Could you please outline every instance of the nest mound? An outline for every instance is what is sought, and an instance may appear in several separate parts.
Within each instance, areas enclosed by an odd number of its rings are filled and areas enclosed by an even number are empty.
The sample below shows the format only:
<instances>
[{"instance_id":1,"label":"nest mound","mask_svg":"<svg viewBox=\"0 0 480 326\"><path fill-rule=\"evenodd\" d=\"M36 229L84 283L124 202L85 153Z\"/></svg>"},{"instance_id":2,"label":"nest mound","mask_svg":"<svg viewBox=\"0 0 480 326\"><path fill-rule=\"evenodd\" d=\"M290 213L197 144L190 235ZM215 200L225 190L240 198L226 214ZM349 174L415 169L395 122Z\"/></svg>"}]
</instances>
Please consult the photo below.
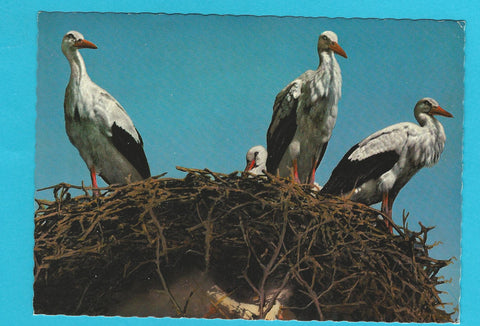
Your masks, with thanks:
<instances>
[{"instance_id":1,"label":"nest mound","mask_svg":"<svg viewBox=\"0 0 480 326\"><path fill-rule=\"evenodd\" d=\"M210 171L178 168L188 173L184 179L153 177L141 182L124 186L113 186L103 189L94 197L87 188L78 187L86 193L73 198L70 194L71 185L61 184L53 187L55 201L37 200L38 208L35 214L35 256L34 311L41 314L96 315L109 314L109 306L117 304L114 294L135 279L149 279L159 283L168 297L178 316L189 316L189 297L182 303L169 289L181 265L186 269L194 265L209 275L216 285L237 300L253 302L258 308L249 318L265 318L277 300L299 320L395 321L400 322L452 322L450 314L444 311L436 286L444 282L436 274L451 261L432 259L428 253L427 234L430 229L422 225L419 233L408 230L404 216L403 226L394 226L398 234L389 234L378 211L364 205L333 197L318 196L310 187L304 187L271 176L255 177L236 172L229 175L214 173ZM210 300L217 313L203 316L218 317L222 308L218 301ZM224 318L246 318L228 311L220 314Z\"/></svg>"}]
</instances>

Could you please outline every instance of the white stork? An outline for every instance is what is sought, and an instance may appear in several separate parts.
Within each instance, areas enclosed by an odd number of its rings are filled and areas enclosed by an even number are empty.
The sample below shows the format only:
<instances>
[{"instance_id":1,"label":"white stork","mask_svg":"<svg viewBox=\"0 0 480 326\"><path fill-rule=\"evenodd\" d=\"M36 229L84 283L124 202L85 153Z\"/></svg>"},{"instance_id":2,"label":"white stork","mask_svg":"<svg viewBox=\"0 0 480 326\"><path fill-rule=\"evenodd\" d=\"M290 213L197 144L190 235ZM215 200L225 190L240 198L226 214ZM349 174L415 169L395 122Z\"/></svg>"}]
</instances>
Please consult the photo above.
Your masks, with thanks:
<instances>
[{"instance_id":1,"label":"white stork","mask_svg":"<svg viewBox=\"0 0 480 326\"><path fill-rule=\"evenodd\" d=\"M247 163L244 172L249 172L256 175L262 175L265 173L262 171L266 170L267 151L262 145L258 145L249 149L246 155L246 161Z\"/></svg>"},{"instance_id":2,"label":"white stork","mask_svg":"<svg viewBox=\"0 0 480 326\"><path fill-rule=\"evenodd\" d=\"M381 211L391 218L393 202L401 189L410 179L414 175L424 166L430 167L437 163L444 148L446 137L443 126L433 115L439 115L447 117L454 117L450 113L441 108L435 100L430 98L424 98L417 102L413 113L419 125L408 122L396 124L376 132L351 148L344 156L333 171L330 178L324 186L320 193L344 196L351 200L369 205L382 202ZM392 233L392 226L387 222L387 226Z\"/></svg>"},{"instance_id":3,"label":"white stork","mask_svg":"<svg viewBox=\"0 0 480 326\"><path fill-rule=\"evenodd\" d=\"M337 105L341 95L342 76L340 68L335 58L335 53L347 58L345 51L339 46L337 35L330 31L325 31L319 37L317 47L319 58L319 65L316 71L308 70L289 84L276 96L271 123L267 135L267 148L268 152L267 171L273 174L277 174L281 177L287 177L293 175L296 182L313 184L315 179L315 172L322 159L336 121L337 113Z\"/></svg>"},{"instance_id":4,"label":"white stork","mask_svg":"<svg viewBox=\"0 0 480 326\"><path fill-rule=\"evenodd\" d=\"M79 51L80 48L97 48L94 44L84 39L83 35L76 31L69 31L63 38L61 47L63 52L70 64L71 71L70 78L65 94L64 107L66 131L71 142L78 150L81 156L86 163L89 170L93 187L98 188L96 177L97 172L108 184L122 184L142 180L150 176L150 169L144 152L142 139L123 107L106 91L97 85L89 78L84 61Z\"/></svg>"}]
</instances>

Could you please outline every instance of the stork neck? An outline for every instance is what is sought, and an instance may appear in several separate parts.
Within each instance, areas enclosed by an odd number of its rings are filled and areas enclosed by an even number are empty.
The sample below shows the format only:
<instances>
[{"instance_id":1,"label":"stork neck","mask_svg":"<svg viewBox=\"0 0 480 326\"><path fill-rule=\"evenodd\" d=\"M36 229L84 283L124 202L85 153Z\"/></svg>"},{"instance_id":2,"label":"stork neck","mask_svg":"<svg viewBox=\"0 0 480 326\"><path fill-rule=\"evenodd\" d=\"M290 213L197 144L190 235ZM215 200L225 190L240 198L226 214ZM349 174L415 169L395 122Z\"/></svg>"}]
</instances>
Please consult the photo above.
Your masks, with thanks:
<instances>
[{"instance_id":1,"label":"stork neck","mask_svg":"<svg viewBox=\"0 0 480 326\"><path fill-rule=\"evenodd\" d=\"M415 115L415 117L420 126L425 127L423 126L430 125L435 125L434 121L436 120L434 117L426 113L419 113Z\"/></svg>"},{"instance_id":2,"label":"stork neck","mask_svg":"<svg viewBox=\"0 0 480 326\"><path fill-rule=\"evenodd\" d=\"M428 129L431 133L436 135L436 137L444 142L446 138L444 130L442 125L439 120L438 121L435 117L425 113L420 113L416 118L422 128Z\"/></svg>"},{"instance_id":3,"label":"stork neck","mask_svg":"<svg viewBox=\"0 0 480 326\"><path fill-rule=\"evenodd\" d=\"M419 159L427 166L431 166L438 162L441 153L442 153L446 139L446 135L443 127L439 120L432 116L426 113L421 113L415 115L422 129L422 132L418 134L418 138L416 144L417 152L422 154L416 158Z\"/></svg>"},{"instance_id":4,"label":"stork neck","mask_svg":"<svg viewBox=\"0 0 480 326\"><path fill-rule=\"evenodd\" d=\"M323 66L321 65L327 66L331 66L334 59L334 55L333 51L321 51L323 52L319 52L319 64L317 70L321 68Z\"/></svg>"},{"instance_id":5,"label":"stork neck","mask_svg":"<svg viewBox=\"0 0 480 326\"><path fill-rule=\"evenodd\" d=\"M70 81L79 84L81 80L89 79L89 77L87 73L85 64L83 58L78 50L74 50L76 51L71 52L69 56L67 57L69 61L71 70Z\"/></svg>"}]
</instances>

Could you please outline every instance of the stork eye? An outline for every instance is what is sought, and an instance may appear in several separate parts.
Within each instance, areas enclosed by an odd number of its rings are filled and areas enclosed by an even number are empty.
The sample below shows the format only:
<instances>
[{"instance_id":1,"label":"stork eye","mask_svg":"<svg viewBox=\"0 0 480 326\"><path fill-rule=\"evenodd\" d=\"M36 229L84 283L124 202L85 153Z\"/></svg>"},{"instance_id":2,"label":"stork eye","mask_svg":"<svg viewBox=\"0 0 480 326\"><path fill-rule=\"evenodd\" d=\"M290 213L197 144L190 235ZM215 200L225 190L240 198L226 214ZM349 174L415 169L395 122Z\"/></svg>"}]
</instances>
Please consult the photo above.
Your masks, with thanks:
<instances>
[{"instance_id":1,"label":"stork eye","mask_svg":"<svg viewBox=\"0 0 480 326\"><path fill-rule=\"evenodd\" d=\"M68 38L74 39L75 38L73 34L71 33L70 33L66 35Z\"/></svg>"},{"instance_id":2,"label":"stork eye","mask_svg":"<svg viewBox=\"0 0 480 326\"><path fill-rule=\"evenodd\" d=\"M259 153L258 151L254 153L255 158Z\"/></svg>"},{"instance_id":3,"label":"stork eye","mask_svg":"<svg viewBox=\"0 0 480 326\"><path fill-rule=\"evenodd\" d=\"M322 38L325 40L329 39L326 37L328 36L323 35Z\"/></svg>"}]
</instances>

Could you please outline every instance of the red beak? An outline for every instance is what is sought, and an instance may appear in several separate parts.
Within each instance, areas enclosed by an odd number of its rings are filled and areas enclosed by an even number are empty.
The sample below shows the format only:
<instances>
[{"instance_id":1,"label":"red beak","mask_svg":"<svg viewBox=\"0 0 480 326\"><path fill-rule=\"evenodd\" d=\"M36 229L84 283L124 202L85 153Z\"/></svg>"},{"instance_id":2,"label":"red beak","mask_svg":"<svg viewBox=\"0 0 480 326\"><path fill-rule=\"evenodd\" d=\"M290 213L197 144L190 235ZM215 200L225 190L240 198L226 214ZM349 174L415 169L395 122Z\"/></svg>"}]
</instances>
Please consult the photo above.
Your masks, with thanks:
<instances>
[{"instance_id":1,"label":"red beak","mask_svg":"<svg viewBox=\"0 0 480 326\"><path fill-rule=\"evenodd\" d=\"M329 47L330 47L331 51L332 50L336 53L345 58L347 58L347 56L345 52L338 43L334 42L332 42Z\"/></svg>"},{"instance_id":2,"label":"red beak","mask_svg":"<svg viewBox=\"0 0 480 326\"><path fill-rule=\"evenodd\" d=\"M453 115L445 110L439 106L432 108L429 113L432 115L439 115L447 117L453 117Z\"/></svg>"},{"instance_id":3,"label":"red beak","mask_svg":"<svg viewBox=\"0 0 480 326\"><path fill-rule=\"evenodd\" d=\"M249 171L253 169L255 165L255 160L253 160L249 163L247 163L247 165L244 171L245 172Z\"/></svg>"},{"instance_id":4,"label":"red beak","mask_svg":"<svg viewBox=\"0 0 480 326\"><path fill-rule=\"evenodd\" d=\"M86 40L79 40L74 43L74 45L75 47L80 48L86 48L97 49L97 46L91 42Z\"/></svg>"}]
</instances>

